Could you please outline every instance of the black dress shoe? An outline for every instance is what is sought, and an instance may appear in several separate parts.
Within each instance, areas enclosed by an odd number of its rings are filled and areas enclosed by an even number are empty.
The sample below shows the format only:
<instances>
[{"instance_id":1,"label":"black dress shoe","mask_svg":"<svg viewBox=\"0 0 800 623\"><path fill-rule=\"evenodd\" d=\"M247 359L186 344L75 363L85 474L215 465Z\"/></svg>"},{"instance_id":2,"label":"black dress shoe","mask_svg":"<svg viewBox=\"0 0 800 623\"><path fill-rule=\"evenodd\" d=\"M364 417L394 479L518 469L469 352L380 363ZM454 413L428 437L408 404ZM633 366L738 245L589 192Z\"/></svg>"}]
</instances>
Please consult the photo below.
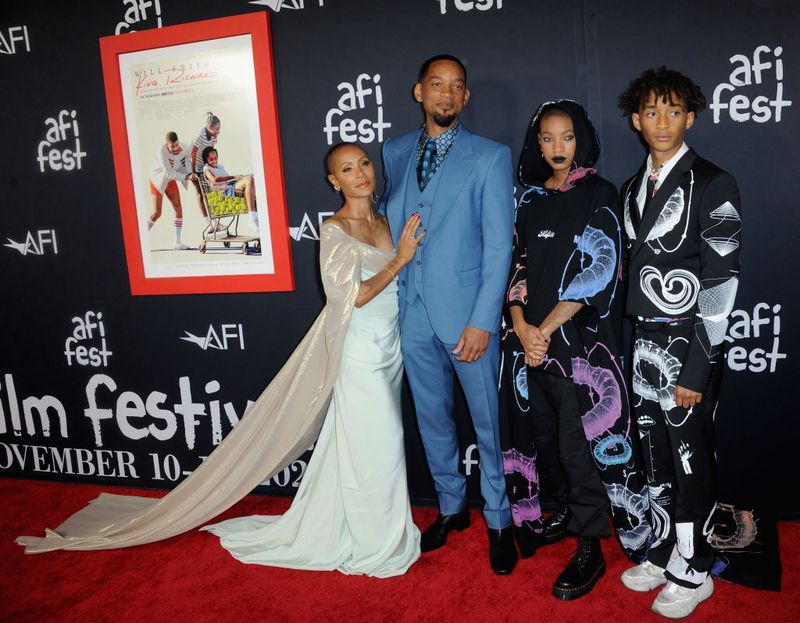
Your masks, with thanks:
<instances>
[{"instance_id":1,"label":"black dress shoe","mask_svg":"<svg viewBox=\"0 0 800 623\"><path fill-rule=\"evenodd\" d=\"M552 515L544 522L542 531L543 545L548 545L553 544L563 539L568 536L567 527L570 521L572 514L568 506L564 504L557 512Z\"/></svg>"},{"instance_id":2,"label":"black dress shoe","mask_svg":"<svg viewBox=\"0 0 800 623\"><path fill-rule=\"evenodd\" d=\"M421 550L423 553L435 550L445 545L447 541L447 536L452 530L462 531L470 526L470 522L469 509L465 506L459 513L453 514L443 514L439 513L436 520L428 529L424 531L421 537Z\"/></svg>"},{"instance_id":3,"label":"black dress shoe","mask_svg":"<svg viewBox=\"0 0 800 623\"><path fill-rule=\"evenodd\" d=\"M553 585L553 595L558 599L567 601L576 599L590 592L596 583L605 572L605 562L602 551L599 537L580 537L577 551L564 570Z\"/></svg>"},{"instance_id":4,"label":"black dress shoe","mask_svg":"<svg viewBox=\"0 0 800 623\"><path fill-rule=\"evenodd\" d=\"M518 558L514 535L512 526L500 530L492 529L488 529L490 544L490 564L495 574L500 575L507 575L511 574L517 562Z\"/></svg>"}]
</instances>

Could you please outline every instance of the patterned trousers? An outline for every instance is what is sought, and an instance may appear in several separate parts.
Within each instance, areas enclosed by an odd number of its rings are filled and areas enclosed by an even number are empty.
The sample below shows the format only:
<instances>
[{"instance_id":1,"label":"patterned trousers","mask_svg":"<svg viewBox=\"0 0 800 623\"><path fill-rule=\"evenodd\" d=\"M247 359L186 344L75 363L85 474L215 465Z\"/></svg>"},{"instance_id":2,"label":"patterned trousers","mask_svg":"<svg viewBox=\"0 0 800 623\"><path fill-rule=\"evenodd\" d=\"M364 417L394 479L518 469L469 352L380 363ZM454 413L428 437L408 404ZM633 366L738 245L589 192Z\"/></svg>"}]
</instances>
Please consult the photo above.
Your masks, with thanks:
<instances>
[{"instance_id":1,"label":"patterned trousers","mask_svg":"<svg viewBox=\"0 0 800 623\"><path fill-rule=\"evenodd\" d=\"M678 407L674 401L675 388L692 330L691 326L648 328L638 324L635 334L633 370L634 413L637 421L650 500L650 517L654 539L647 557L654 564L665 569L669 580L692 589L703 583L716 558L708 540L712 527L710 519L716 505L716 472L714 418L723 364L723 351L712 364L712 370L700 403L689 409ZM676 545L679 556L670 562L670 556Z\"/></svg>"}]
</instances>

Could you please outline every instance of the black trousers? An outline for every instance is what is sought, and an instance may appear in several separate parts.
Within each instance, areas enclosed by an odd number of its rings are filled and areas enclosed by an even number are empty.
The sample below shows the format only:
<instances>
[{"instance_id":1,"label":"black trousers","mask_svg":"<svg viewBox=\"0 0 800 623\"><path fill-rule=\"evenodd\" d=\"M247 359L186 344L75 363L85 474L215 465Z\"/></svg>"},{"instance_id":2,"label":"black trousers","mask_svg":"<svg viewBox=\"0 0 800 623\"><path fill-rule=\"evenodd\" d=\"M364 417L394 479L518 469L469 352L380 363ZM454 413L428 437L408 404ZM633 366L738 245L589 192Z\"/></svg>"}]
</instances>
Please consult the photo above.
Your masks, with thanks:
<instances>
[{"instance_id":1,"label":"black trousers","mask_svg":"<svg viewBox=\"0 0 800 623\"><path fill-rule=\"evenodd\" d=\"M537 451L536 463L541 483L546 491L562 504L566 503L572 512L572 517L567 531L576 536L591 536L606 537L612 534L608 517L608 497L586 438L573 380L538 371L529 367L527 371L529 396L534 444Z\"/></svg>"},{"instance_id":2,"label":"black trousers","mask_svg":"<svg viewBox=\"0 0 800 623\"><path fill-rule=\"evenodd\" d=\"M706 538L711 528L710 519L716 504L716 475L714 417L721 379L723 351L712 366L712 371L700 403L689 409L678 407L674 401L675 387L691 332L692 326L652 329L636 326L633 361L633 378L634 408L649 489L651 523L655 539L648 555L650 562L666 569L666 576L675 583L691 588L699 586L705 579L714 562L715 555ZM677 544L679 558L669 563L670 554Z\"/></svg>"}]
</instances>

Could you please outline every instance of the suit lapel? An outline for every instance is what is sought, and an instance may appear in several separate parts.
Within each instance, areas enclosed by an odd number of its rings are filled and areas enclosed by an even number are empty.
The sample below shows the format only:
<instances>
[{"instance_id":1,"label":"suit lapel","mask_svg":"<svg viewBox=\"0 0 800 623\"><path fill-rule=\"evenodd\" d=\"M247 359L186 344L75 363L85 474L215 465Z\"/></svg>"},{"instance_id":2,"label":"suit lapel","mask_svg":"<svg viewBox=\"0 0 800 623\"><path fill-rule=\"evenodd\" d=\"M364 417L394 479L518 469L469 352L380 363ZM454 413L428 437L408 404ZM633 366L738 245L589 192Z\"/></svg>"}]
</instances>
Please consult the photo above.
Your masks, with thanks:
<instances>
[{"instance_id":1,"label":"suit lapel","mask_svg":"<svg viewBox=\"0 0 800 623\"><path fill-rule=\"evenodd\" d=\"M453 205L459 193L470 178L475 162L475 156L471 133L462 125L438 174L440 176L433 202L433 208L428 229L434 229Z\"/></svg>"},{"instance_id":2,"label":"suit lapel","mask_svg":"<svg viewBox=\"0 0 800 623\"><path fill-rule=\"evenodd\" d=\"M416 151L419 135L414 135L417 137L411 142L410 149L404 152L398 153L398 165L403 174L403 199L402 204L403 208L400 212L402 219L399 227L402 228L407 218L406 209L409 203L413 201L408 194L418 192L416 169ZM402 157L405 152L405 158Z\"/></svg>"},{"instance_id":3,"label":"suit lapel","mask_svg":"<svg viewBox=\"0 0 800 623\"><path fill-rule=\"evenodd\" d=\"M648 234L652 229L670 197L682 183L685 174L691 167L696 157L695 153L690 149L676 164L665 179L652 199L646 213L642 216L641 221L637 228L637 238L632 250L634 254L642 247ZM644 171L637 177L637 183L635 187L637 189Z\"/></svg>"},{"instance_id":4,"label":"suit lapel","mask_svg":"<svg viewBox=\"0 0 800 623\"><path fill-rule=\"evenodd\" d=\"M625 199L627 208L629 212L631 222L637 235L637 239L639 238L638 234L641 224L641 213L637 198L642 179L645 173L645 167L643 167L629 185L627 189L627 195Z\"/></svg>"},{"instance_id":5,"label":"suit lapel","mask_svg":"<svg viewBox=\"0 0 800 623\"><path fill-rule=\"evenodd\" d=\"M398 145L394 153L392 170L397 171L397 179L393 183L401 196L391 199L399 203L398 209L389 211L395 217L390 223L390 229L395 236L395 244L403 229L406 219L406 209L409 199L409 192L417 191L416 178L416 146L419 139L419 134L415 133L408 136L409 145ZM413 178L410 177L412 169L414 173Z\"/></svg>"}]
</instances>

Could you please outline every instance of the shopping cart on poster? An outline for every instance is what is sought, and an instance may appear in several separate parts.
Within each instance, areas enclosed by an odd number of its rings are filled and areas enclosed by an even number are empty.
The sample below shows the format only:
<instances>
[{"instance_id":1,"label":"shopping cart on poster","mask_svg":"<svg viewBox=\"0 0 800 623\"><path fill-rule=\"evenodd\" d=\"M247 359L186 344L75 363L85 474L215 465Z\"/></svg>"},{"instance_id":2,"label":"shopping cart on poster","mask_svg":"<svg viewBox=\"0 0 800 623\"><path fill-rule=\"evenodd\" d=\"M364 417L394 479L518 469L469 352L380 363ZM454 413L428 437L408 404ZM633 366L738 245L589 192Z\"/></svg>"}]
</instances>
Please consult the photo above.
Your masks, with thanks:
<instances>
[{"instance_id":1,"label":"shopping cart on poster","mask_svg":"<svg viewBox=\"0 0 800 623\"><path fill-rule=\"evenodd\" d=\"M238 235L239 217L248 214L247 202L242 190L235 188L233 184L242 177L237 177L222 185L214 184L202 176L198 181L202 198L211 221L203 231L203 238L198 247L201 254L205 253L207 249L219 244L223 248L240 248L242 254L249 255L251 242L256 253L261 253L261 243L259 235Z\"/></svg>"}]
</instances>

